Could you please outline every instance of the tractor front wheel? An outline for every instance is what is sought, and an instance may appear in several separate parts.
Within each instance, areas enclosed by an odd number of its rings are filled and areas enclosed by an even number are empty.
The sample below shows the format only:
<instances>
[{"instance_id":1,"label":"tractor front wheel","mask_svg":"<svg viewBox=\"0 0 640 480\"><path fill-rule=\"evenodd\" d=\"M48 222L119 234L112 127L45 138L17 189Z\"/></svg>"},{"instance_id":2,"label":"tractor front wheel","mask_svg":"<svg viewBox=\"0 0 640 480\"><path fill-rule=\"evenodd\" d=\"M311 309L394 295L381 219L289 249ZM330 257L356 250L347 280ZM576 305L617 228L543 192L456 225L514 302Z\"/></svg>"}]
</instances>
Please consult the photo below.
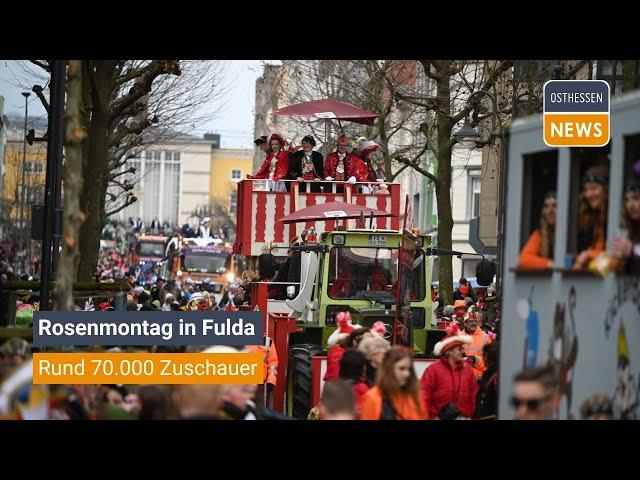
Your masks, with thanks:
<instances>
[{"instance_id":1,"label":"tractor front wheel","mask_svg":"<svg viewBox=\"0 0 640 480\"><path fill-rule=\"evenodd\" d=\"M288 414L297 419L307 419L309 412L315 405L311 405L312 401L312 357L325 354L320 345L310 344L293 345L290 350L290 362L289 367L287 399L288 409Z\"/></svg>"}]
</instances>

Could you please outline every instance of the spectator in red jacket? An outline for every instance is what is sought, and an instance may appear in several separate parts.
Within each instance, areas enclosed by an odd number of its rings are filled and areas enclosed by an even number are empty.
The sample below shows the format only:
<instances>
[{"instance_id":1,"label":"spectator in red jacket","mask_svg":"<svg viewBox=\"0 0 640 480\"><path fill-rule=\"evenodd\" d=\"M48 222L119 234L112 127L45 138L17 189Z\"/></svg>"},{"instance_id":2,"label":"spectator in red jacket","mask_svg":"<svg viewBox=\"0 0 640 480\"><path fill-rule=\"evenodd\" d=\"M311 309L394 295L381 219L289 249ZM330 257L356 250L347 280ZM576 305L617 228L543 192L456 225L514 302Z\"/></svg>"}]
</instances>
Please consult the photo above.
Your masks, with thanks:
<instances>
[{"instance_id":1,"label":"spectator in red jacket","mask_svg":"<svg viewBox=\"0 0 640 480\"><path fill-rule=\"evenodd\" d=\"M434 355L442 357L427 368L423 374L421 380L422 388L427 406L429 419L469 419L474 416L478 385L471 364L463 359L464 355L463 344L470 344L472 340L468 335L460 334L456 324L449 331L447 336L435 345Z\"/></svg>"}]
</instances>

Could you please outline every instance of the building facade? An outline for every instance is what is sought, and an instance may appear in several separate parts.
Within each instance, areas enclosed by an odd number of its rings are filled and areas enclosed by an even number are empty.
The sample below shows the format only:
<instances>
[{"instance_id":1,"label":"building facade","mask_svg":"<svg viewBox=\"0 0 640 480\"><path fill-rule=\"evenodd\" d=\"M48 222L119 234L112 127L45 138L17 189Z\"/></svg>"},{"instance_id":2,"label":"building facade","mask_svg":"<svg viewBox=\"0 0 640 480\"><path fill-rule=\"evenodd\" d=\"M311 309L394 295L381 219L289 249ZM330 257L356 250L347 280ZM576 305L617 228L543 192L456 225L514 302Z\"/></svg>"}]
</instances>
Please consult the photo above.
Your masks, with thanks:
<instances>
[{"instance_id":1,"label":"building facade","mask_svg":"<svg viewBox=\"0 0 640 480\"><path fill-rule=\"evenodd\" d=\"M44 195L47 153L46 142L37 142L32 145L26 145L26 153L24 149L24 131L20 129L6 129L7 137L4 147L2 188L3 210L3 216L15 223L18 229L22 225L30 229L31 207L35 205L42 205L44 201ZM20 205L23 201L23 223L20 225ZM45 132L36 132L37 137Z\"/></svg>"},{"instance_id":2,"label":"building facade","mask_svg":"<svg viewBox=\"0 0 640 480\"><path fill-rule=\"evenodd\" d=\"M138 200L114 215L125 222L129 217L140 218L148 224L157 217L162 222L168 221L170 225L197 224L197 219L193 216L194 210L203 205L208 205L210 196L211 161L212 141L187 135L181 135L169 141L149 146L127 162L124 169L134 167L137 172L124 176L134 184L133 192Z\"/></svg>"},{"instance_id":3,"label":"building facade","mask_svg":"<svg viewBox=\"0 0 640 480\"><path fill-rule=\"evenodd\" d=\"M237 203L237 183L246 177L246 175L252 173L254 154L253 150L245 149L219 149L215 148L211 150L210 185L210 192L209 201L210 205L218 204L224 208L232 218L235 218Z\"/></svg>"},{"instance_id":4,"label":"building facade","mask_svg":"<svg viewBox=\"0 0 640 480\"><path fill-rule=\"evenodd\" d=\"M282 65L265 65L262 76L256 80L255 89L254 132L254 139L264 135L269 136L273 133L279 133L285 136L290 136L289 118L282 116L274 116L272 112L288 105L290 82L290 66L285 60ZM261 149L255 148L253 154L253 172L257 171L263 163L265 156Z\"/></svg>"}]
</instances>

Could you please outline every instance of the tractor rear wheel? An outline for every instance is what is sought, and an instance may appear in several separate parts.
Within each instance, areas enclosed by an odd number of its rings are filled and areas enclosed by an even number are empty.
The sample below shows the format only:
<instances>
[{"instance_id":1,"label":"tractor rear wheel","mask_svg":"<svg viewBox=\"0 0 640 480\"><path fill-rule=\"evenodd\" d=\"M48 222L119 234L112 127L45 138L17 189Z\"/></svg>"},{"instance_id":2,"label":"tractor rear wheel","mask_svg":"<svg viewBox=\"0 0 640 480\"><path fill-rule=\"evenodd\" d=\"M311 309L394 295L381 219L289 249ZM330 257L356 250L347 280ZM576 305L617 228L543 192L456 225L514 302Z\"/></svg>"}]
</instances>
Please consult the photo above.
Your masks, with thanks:
<instances>
[{"instance_id":1,"label":"tractor rear wheel","mask_svg":"<svg viewBox=\"0 0 640 480\"><path fill-rule=\"evenodd\" d=\"M290 352L290 357L288 387L288 412L293 418L300 419L307 419L309 412L315 405L311 405L312 401L312 356L323 355L324 351L321 346L313 344L301 344L292 346Z\"/></svg>"}]
</instances>

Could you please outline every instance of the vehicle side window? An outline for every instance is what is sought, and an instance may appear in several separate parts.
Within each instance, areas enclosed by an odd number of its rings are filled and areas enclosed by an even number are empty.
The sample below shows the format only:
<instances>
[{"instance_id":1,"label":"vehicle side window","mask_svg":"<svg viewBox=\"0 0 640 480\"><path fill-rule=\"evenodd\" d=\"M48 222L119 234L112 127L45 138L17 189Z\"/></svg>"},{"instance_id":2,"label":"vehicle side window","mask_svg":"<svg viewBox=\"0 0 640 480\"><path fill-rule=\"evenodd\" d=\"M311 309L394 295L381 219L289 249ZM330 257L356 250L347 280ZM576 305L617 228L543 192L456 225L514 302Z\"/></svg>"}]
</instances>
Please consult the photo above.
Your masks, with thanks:
<instances>
[{"instance_id":1,"label":"vehicle side window","mask_svg":"<svg viewBox=\"0 0 640 480\"><path fill-rule=\"evenodd\" d=\"M610 182L610 142L606 147L590 148L581 147L571 148L571 167L567 245L567 254L565 260L565 268L586 269L591 261L604 250L606 243L607 220Z\"/></svg>"},{"instance_id":2,"label":"vehicle side window","mask_svg":"<svg viewBox=\"0 0 640 480\"><path fill-rule=\"evenodd\" d=\"M519 268L527 270L538 270L550 268L553 263L553 259L555 243L557 194L558 150L551 150L524 155L523 162L523 170L521 224Z\"/></svg>"}]
</instances>

